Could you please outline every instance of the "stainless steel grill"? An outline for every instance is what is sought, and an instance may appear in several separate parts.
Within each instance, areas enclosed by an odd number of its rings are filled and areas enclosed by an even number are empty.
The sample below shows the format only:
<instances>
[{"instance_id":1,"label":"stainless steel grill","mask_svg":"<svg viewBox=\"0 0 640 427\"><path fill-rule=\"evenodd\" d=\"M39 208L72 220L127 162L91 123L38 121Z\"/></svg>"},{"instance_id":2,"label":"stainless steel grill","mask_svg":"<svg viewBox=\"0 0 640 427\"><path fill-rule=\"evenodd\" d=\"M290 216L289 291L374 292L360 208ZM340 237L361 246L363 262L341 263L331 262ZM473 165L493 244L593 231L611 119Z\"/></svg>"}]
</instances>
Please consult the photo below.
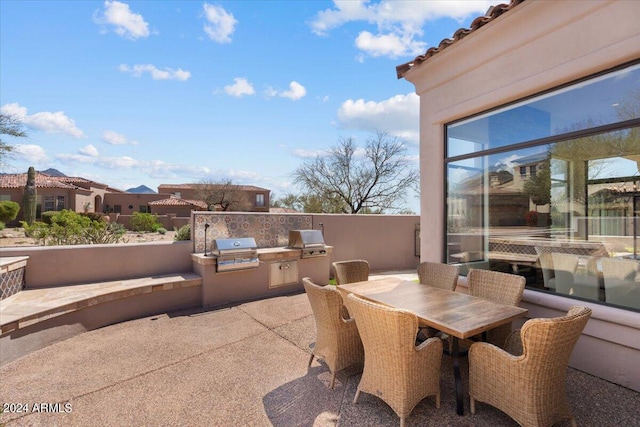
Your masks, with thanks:
<instances>
[{"instance_id":1,"label":"stainless steel grill","mask_svg":"<svg viewBox=\"0 0 640 427\"><path fill-rule=\"evenodd\" d=\"M259 265L259 260L257 252L257 246L254 238L238 238L236 239L214 239L213 244L212 255L216 257L216 271L221 272L257 268Z\"/></svg>"},{"instance_id":2,"label":"stainless steel grill","mask_svg":"<svg viewBox=\"0 0 640 427\"><path fill-rule=\"evenodd\" d=\"M327 253L322 232L319 230L289 230L289 248L298 249L302 249L301 258L309 258L313 257L326 256Z\"/></svg>"}]
</instances>

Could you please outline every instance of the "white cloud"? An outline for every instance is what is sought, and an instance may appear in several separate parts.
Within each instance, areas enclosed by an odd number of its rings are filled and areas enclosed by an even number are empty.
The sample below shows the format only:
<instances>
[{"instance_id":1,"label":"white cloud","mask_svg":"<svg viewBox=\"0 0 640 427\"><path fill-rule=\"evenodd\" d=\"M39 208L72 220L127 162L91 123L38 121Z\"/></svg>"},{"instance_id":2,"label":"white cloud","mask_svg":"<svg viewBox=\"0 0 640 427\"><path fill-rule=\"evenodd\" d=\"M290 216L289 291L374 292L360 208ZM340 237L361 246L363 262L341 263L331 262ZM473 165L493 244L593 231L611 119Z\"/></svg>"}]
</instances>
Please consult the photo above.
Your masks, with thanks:
<instances>
[{"instance_id":1,"label":"white cloud","mask_svg":"<svg viewBox=\"0 0 640 427\"><path fill-rule=\"evenodd\" d=\"M134 40L143 37L148 37L150 33L148 24L140 14L133 13L127 4L116 1L104 1L104 12L101 14L97 12L94 15L94 21L99 24L113 26L116 33L122 37Z\"/></svg>"},{"instance_id":2,"label":"white cloud","mask_svg":"<svg viewBox=\"0 0 640 427\"><path fill-rule=\"evenodd\" d=\"M206 3L205 3L203 7L206 18L208 22L203 27L205 32L209 37L211 39L220 43L231 43L231 38L230 37L235 30L235 26L238 22L231 13L228 13L223 7Z\"/></svg>"},{"instance_id":3,"label":"white cloud","mask_svg":"<svg viewBox=\"0 0 640 427\"><path fill-rule=\"evenodd\" d=\"M76 125L74 120L65 115L64 111L52 112L41 112L30 115L27 112L27 108L15 103L11 103L3 105L0 109L4 114L12 115L30 128L43 131L47 133L63 133L78 138L85 137L84 133Z\"/></svg>"},{"instance_id":4,"label":"white cloud","mask_svg":"<svg viewBox=\"0 0 640 427\"><path fill-rule=\"evenodd\" d=\"M436 20L440 18L449 18L461 21L471 16L484 14L491 5L497 4L504 1L461 0L439 1L413 1L385 0L377 2L371 2L367 0L342 1L334 0L334 8L319 12L310 24L312 30L315 34L323 36L328 34L330 30L352 22L364 22L375 27L377 34L367 31L361 31L355 41L356 46L361 50L372 56L386 56L394 58L405 55L416 55L424 52L426 47L424 42L419 40L423 38L423 27L427 22Z\"/></svg>"},{"instance_id":5,"label":"white cloud","mask_svg":"<svg viewBox=\"0 0 640 427\"><path fill-rule=\"evenodd\" d=\"M41 146L29 144L17 144L13 146L13 152L17 158L37 164L45 162L49 159L48 158L45 151Z\"/></svg>"},{"instance_id":6,"label":"white cloud","mask_svg":"<svg viewBox=\"0 0 640 427\"><path fill-rule=\"evenodd\" d=\"M90 144L86 146L79 149L78 152L79 154L92 157L96 157L100 154L99 153L96 147Z\"/></svg>"},{"instance_id":7,"label":"white cloud","mask_svg":"<svg viewBox=\"0 0 640 427\"><path fill-rule=\"evenodd\" d=\"M283 91L278 90L270 86L268 86L264 93L267 98L275 97L277 96L281 97L288 98L295 101L300 99L306 95L306 88L296 81L292 81L289 85L289 90Z\"/></svg>"},{"instance_id":8,"label":"white cloud","mask_svg":"<svg viewBox=\"0 0 640 427\"><path fill-rule=\"evenodd\" d=\"M363 130L371 132L375 130L386 132L414 143L419 143L419 98L414 92L406 95L397 95L381 102L367 101L362 99L345 101L339 108L337 112L339 122L343 128Z\"/></svg>"},{"instance_id":9,"label":"white cloud","mask_svg":"<svg viewBox=\"0 0 640 427\"><path fill-rule=\"evenodd\" d=\"M292 154L296 157L305 159L308 158L312 158L319 157L323 156L327 154L327 150L313 150L297 149L293 149Z\"/></svg>"},{"instance_id":10,"label":"white cloud","mask_svg":"<svg viewBox=\"0 0 640 427\"><path fill-rule=\"evenodd\" d=\"M228 85L224 87L224 91L229 95L237 97L241 97L245 95L251 95L255 94L255 90L253 87L253 85L244 78L234 78L234 85Z\"/></svg>"},{"instance_id":11,"label":"white cloud","mask_svg":"<svg viewBox=\"0 0 640 427\"><path fill-rule=\"evenodd\" d=\"M130 140L124 135L120 133L110 130L105 130L102 134L102 140L107 143L111 145L136 145L139 143L134 140Z\"/></svg>"},{"instance_id":12,"label":"white cloud","mask_svg":"<svg viewBox=\"0 0 640 427\"><path fill-rule=\"evenodd\" d=\"M416 41L409 37L403 36L396 34L390 34L374 35L367 31L363 31L357 37L355 43L358 48L363 51L374 57L385 56L396 58L403 55L416 53L423 53L426 49L426 44L422 42ZM360 57L359 62L364 60Z\"/></svg>"},{"instance_id":13,"label":"white cloud","mask_svg":"<svg viewBox=\"0 0 640 427\"><path fill-rule=\"evenodd\" d=\"M185 165L168 163L161 160L139 160L128 156L114 157L104 157L92 156L86 153L79 154L60 154L56 156L56 159L65 164L89 164L99 168L119 171L134 170L156 179L173 179L177 177L185 177L185 179L197 181L201 178L207 175L210 171L207 167L201 166Z\"/></svg>"},{"instance_id":14,"label":"white cloud","mask_svg":"<svg viewBox=\"0 0 640 427\"><path fill-rule=\"evenodd\" d=\"M282 97L288 98L292 100L296 100L300 99L306 95L306 88L297 82L293 80L289 85L289 90L281 92L280 95Z\"/></svg>"},{"instance_id":15,"label":"white cloud","mask_svg":"<svg viewBox=\"0 0 640 427\"><path fill-rule=\"evenodd\" d=\"M131 74L135 77L139 77L146 72L150 74L153 80L173 80L186 81L191 77L191 73L180 68L176 70L166 67L162 70L151 64L137 64L132 67L122 63L119 67L119 71Z\"/></svg>"}]
</instances>

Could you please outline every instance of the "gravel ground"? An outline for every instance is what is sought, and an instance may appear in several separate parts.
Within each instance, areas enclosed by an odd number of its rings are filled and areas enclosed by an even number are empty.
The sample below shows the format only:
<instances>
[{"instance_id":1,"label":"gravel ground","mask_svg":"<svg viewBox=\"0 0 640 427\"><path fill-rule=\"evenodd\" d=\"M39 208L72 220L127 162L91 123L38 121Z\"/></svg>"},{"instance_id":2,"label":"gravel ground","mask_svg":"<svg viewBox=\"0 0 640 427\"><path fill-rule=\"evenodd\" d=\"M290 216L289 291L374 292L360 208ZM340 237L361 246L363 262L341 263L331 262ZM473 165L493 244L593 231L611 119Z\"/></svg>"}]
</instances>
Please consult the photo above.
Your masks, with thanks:
<instances>
[{"instance_id":1,"label":"gravel ground","mask_svg":"<svg viewBox=\"0 0 640 427\"><path fill-rule=\"evenodd\" d=\"M38 246L38 243L33 239L25 236L25 234L22 228L5 228L4 230L0 230L0 247L15 247ZM145 233L128 231L124 237L123 243L139 243L155 241L173 241L174 239L175 231L167 231L164 235L153 232Z\"/></svg>"}]
</instances>

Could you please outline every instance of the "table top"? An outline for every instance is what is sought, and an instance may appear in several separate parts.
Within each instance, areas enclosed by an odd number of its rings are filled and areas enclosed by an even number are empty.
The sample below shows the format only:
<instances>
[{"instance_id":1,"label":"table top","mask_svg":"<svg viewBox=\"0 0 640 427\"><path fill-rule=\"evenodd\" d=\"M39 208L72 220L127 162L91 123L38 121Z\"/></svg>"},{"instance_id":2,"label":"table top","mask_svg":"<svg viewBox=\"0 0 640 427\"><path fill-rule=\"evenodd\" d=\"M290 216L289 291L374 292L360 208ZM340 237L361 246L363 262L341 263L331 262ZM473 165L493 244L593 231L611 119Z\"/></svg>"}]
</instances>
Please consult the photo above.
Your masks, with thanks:
<instances>
[{"instance_id":1,"label":"table top","mask_svg":"<svg viewBox=\"0 0 640 427\"><path fill-rule=\"evenodd\" d=\"M390 277L382 279L351 283L337 286L345 298L348 293L353 293L363 298L391 307L408 310L417 315L421 323L461 339L467 338L501 325L509 323L513 320L526 314L529 310L519 307L505 305L481 298L457 292L450 291L397 278Z\"/></svg>"}]
</instances>

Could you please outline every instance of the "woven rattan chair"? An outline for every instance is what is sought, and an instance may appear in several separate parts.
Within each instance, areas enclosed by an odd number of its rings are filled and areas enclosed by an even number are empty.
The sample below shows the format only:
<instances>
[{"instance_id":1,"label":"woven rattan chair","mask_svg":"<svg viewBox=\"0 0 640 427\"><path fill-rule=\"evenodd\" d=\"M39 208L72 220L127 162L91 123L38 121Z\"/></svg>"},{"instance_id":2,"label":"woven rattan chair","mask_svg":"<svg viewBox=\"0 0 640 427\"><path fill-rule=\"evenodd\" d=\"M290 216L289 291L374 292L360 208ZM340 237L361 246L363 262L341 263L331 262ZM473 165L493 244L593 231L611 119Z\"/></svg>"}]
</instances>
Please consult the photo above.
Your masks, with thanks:
<instances>
[{"instance_id":1,"label":"woven rattan chair","mask_svg":"<svg viewBox=\"0 0 640 427\"><path fill-rule=\"evenodd\" d=\"M338 285L369 280L368 279L370 270L369 263L365 260L351 260L347 261L333 262L332 265L334 269L336 281Z\"/></svg>"},{"instance_id":2,"label":"woven rattan chair","mask_svg":"<svg viewBox=\"0 0 640 427\"><path fill-rule=\"evenodd\" d=\"M417 270L419 281L422 284L434 286L446 290L454 291L456 288L460 270L458 266L447 264L431 262L423 262L418 265ZM418 337L420 340L430 337L435 336L439 331L433 328L422 325Z\"/></svg>"},{"instance_id":3,"label":"woven rattan chair","mask_svg":"<svg viewBox=\"0 0 640 427\"><path fill-rule=\"evenodd\" d=\"M484 402L503 411L524 427L547 427L565 419L570 419L572 427L577 425L566 397L566 373L569 359L573 349L591 314L591 310L587 307L573 306L564 317L545 319L541 318L528 320L519 331L514 331L507 343L507 348L521 348L515 355L487 343L474 343L469 350L469 375L470 409L473 415L476 411L476 402Z\"/></svg>"},{"instance_id":4,"label":"woven rattan chair","mask_svg":"<svg viewBox=\"0 0 640 427\"><path fill-rule=\"evenodd\" d=\"M437 287L443 289L454 291L456 287L460 269L456 266L448 264L429 262L423 262L418 265L417 270L420 283Z\"/></svg>"},{"instance_id":5,"label":"woven rattan chair","mask_svg":"<svg viewBox=\"0 0 640 427\"><path fill-rule=\"evenodd\" d=\"M323 287L312 282L310 278L306 277L302 279L315 319L317 335L315 344L309 362L310 367L314 357L324 360L332 374L330 388L334 388L336 373L341 370L352 365L363 363L364 357L363 348L354 319L344 319L342 310L343 304L341 294L335 287L330 285Z\"/></svg>"},{"instance_id":6,"label":"woven rattan chair","mask_svg":"<svg viewBox=\"0 0 640 427\"><path fill-rule=\"evenodd\" d=\"M506 305L518 306L521 300L526 282L526 280L523 276L487 270L473 269L468 273L467 278L470 295L486 299ZM494 344L504 349L505 341L511 332L511 324L505 324L487 331L486 338L487 342Z\"/></svg>"},{"instance_id":7,"label":"woven rattan chair","mask_svg":"<svg viewBox=\"0 0 640 427\"><path fill-rule=\"evenodd\" d=\"M350 293L345 302L356 320L365 351L364 370L354 398L356 404L361 392L372 394L386 402L400 418L400 426L404 426L405 420L419 402L429 396L435 396L436 407L440 408L440 373L442 353L442 341L438 338L431 338L415 347L415 338L418 326L418 319L414 314L407 311L390 308L364 300Z\"/></svg>"}]
</instances>

